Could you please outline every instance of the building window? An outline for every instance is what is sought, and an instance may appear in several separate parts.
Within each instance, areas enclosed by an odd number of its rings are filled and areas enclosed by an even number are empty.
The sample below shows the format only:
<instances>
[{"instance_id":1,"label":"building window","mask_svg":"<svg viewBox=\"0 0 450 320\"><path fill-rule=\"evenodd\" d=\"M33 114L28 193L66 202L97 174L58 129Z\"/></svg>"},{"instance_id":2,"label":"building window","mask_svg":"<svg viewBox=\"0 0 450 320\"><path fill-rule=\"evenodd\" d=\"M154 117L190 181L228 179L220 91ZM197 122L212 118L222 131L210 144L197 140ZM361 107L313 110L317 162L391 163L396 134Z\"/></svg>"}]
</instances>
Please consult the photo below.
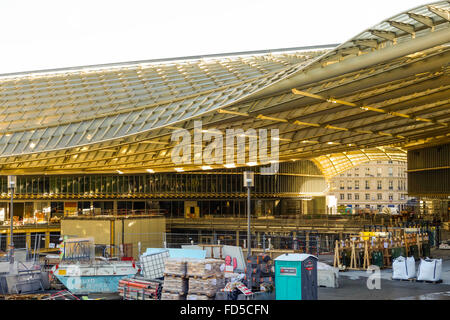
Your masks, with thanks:
<instances>
[{"instance_id":1,"label":"building window","mask_svg":"<svg viewBox=\"0 0 450 320\"><path fill-rule=\"evenodd\" d=\"M388 169L388 174L391 178L393 175L393 169L394 168L390 167Z\"/></svg>"},{"instance_id":2,"label":"building window","mask_svg":"<svg viewBox=\"0 0 450 320\"><path fill-rule=\"evenodd\" d=\"M355 180L355 190L359 190L359 180Z\"/></svg>"},{"instance_id":3,"label":"building window","mask_svg":"<svg viewBox=\"0 0 450 320\"><path fill-rule=\"evenodd\" d=\"M388 161L389 164L393 164L393 161L391 160Z\"/></svg>"},{"instance_id":4,"label":"building window","mask_svg":"<svg viewBox=\"0 0 450 320\"><path fill-rule=\"evenodd\" d=\"M367 179L365 182L365 189L370 189L369 182Z\"/></svg>"},{"instance_id":5,"label":"building window","mask_svg":"<svg viewBox=\"0 0 450 320\"><path fill-rule=\"evenodd\" d=\"M370 200L370 194L365 194L365 200Z\"/></svg>"},{"instance_id":6,"label":"building window","mask_svg":"<svg viewBox=\"0 0 450 320\"><path fill-rule=\"evenodd\" d=\"M391 179L389 182L389 190L393 190L393 182Z\"/></svg>"},{"instance_id":7,"label":"building window","mask_svg":"<svg viewBox=\"0 0 450 320\"><path fill-rule=\"evenodd\" d=\"M377 176L380 177L382 176L382 168L378 167L380 168L377 168Z\"/></svg>"},{"instance_id":8,"label":"building window","mask_svg":"<svg viewBox=\"0 0 450 320\"><path fill-rule=\"evenodd\" d=\"M382 195L383 194L379 193L377 195L377 200L382 200Z\"/></svg>"},{"instance_id":9,"label":"building window","mask_svg":"<svg viewBox=\"0 0 450 320\"><path fill-rule=\"evenodd\" d=\"M350 190L352 189L352 184L351 186L352 182L353 181L349 180L347 182L347 189Z\"/></svg>"},{"instance_id":10,"label":"building window","mask_svg":"<svg viewBox=\"0 0 450 320\"><path fill-rule=\"evenodd\" d=\"M347 200L352 200L352 194L347 194Z\"/></svg>"},{"instance_id":11,"label":"building window","mask_svg":"<svg viewBox=\"0 0 450 320\"><path fill-rule=\"evenodd\" d=\"M393 200L393 194L389 194L389 200Z\"/></svg>"},{"instance_id":12,"label":"building window","mask_svg":"<svg viewBox=\"0 0 450 320\"><path fill-rule=\"evenodd\" d=\"M365 168L365 176L370 176L370 168Z\"/></svg>"},{"instance_id":13,"label":"building window","mask_svg":"<svg viewBox=\"0 0 450 320\"><path fill-rule=\"evenodd\" d=\"M382 182L383 181L379 180L377 182L377 188L378 190L382 190Z\"/></svg>"},{"instance_id":14,"label":"building window","mask_svg":"<svg viewBox=\"0 0 450 320\"><path fill-rule=\"evenodd\" d=\"M340 181L340 189L343 190L344 190L345 186L344 185L344 181Z\"/></svg>"},{"instance_id":15,"label":"building window","mask_svg":"<svg viewBox=\"0 0 450 320\"><path fill-rule=\"evenodd\" d=\"M357 193L355 193L355 200L359 200L359 194Z\"/></svg>"},{"instance_id":16,"label":"building window","mask_svg":"<svg viewBox=\"0 0 450 320\"><path fill-rule=\"evenodd\" d=\"M345 200L345 195L344 194L340 194L340 200Z\"/></svg>"}]
</instances>

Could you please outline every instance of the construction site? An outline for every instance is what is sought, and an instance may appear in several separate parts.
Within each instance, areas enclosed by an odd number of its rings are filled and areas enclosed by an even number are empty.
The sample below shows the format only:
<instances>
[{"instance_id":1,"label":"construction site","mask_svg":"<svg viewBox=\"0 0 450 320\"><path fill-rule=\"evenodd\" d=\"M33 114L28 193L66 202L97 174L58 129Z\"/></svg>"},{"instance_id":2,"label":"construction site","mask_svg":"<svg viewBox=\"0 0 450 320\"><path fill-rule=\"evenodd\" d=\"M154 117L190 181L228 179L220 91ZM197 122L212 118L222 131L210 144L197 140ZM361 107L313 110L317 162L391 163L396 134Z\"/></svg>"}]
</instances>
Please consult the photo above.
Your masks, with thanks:
<instances>
[{"instance_id":1,"label":"construction site","mask_svg":"<svg viewBox=\"0 0 450 320\"><path fill-rule=\"evenodd\" d=\"M340 44L206 55L0 74L0 300L406 300L449 300L450 292L450 1L438 1L403 11L376 24Z\"/></svg>"}]
</instances>

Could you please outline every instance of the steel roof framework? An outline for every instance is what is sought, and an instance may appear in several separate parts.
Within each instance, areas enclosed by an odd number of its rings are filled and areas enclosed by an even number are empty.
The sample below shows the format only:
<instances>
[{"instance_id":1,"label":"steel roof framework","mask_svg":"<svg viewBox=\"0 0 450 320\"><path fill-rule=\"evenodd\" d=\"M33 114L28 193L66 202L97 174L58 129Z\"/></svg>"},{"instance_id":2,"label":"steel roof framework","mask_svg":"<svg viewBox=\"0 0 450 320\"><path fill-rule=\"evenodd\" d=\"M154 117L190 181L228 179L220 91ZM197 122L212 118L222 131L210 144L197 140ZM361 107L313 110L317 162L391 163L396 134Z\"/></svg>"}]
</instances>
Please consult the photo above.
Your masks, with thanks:
<instances>
[{"instance_id":1,"label":"steel roof framework","mask_svg":"<svg viewBox=\"0 0 450 320\"><path fill-rule=\"evenodd\" d=\"M171 150L175 144L169 140L174 129L183 128L193 131L195 121L201 120L205 129L225 130L235 128L280 129L280 160L313 159L323 171L325 176L330 177L369 159L391 159L406 160L405 147L449 138L450 62L449 1L441 1L403 12L363 32L332 50L324 51L285 51L260 54L162 62L146 62L14 75L0 76L0 174L44 173L48 174L120 172L173 171L176 166L171 160ZM199 165L187 165L184 170L199 170ZM211 165L216 169L224 165Z\"/></svg>"}]
</instances>

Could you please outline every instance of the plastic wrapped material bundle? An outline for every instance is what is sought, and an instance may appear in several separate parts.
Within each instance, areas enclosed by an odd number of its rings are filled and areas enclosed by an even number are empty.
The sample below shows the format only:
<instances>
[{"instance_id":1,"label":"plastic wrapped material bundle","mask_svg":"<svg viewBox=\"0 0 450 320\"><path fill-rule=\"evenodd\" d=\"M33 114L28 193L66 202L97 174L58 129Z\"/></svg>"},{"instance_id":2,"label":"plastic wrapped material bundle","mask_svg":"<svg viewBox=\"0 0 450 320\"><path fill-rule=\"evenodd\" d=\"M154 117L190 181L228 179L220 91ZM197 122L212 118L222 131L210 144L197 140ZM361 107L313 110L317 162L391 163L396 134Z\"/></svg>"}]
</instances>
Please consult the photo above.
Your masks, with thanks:
<instances>
[{"instance_id":1,"label":"plastic wrapped material bundle","mask_svg":"<svg viewBox=\"0 0 450 320\"><path fill-rule=\"evenodd\" d=\"M214 277L223 277L224 272L223 271L224 265L224 261L219 259L188 259L187 262L187 271L186 269L187 276L194 276L203 278Z\"/></svg>"},{"instance_id":2,"label":"plastic wrapped material bundle","mask_svg":"<svg viewBox=\"0 0 450 320\"><path fill-rule=\"evenodd\" d=\"M168 258L165 262L164 274L175 275L183 277L186 275L186 259L182 258Z\"/></svg>"},{"instance_id":3,"label":"plastic wrapped material bundle","mask_svg":"<svg viewBox=\"0 0 450 320\"><path fill-rule=\"evenodd\" d=\"M167 292L163 290L161 294L161 300L186 300L186 296L175 293Z\"/></svg>"},{"instance_id":4,"label":"plastic wrapped material bundle","mask_svg":"<svg viewBox=\"0 0 450 320\"><path fill-rule=\"evenodd\" d=\"M415 265L415 261L414 257L410 257L406 258L402 256L400 256L394 260L392 264L393 273L392 278L395 279L400 280L398 279L405 280L410 279L415 277L416 275Z\"/></svg>"},{"instance_id":5,"label":"plastic wrapped material bundle","mask_svg":"<svg viewBox=\"0 0 450 320\"><path fill-rule=\"evenodd\" d=\"M186 300L211 300L215 299L213 297L209 297L205 295L190 294L188 295L187 296Z\"/></svg>"},{"instance_id":6,"label":"plastic wrapped material bundle","mask_svg":"<svg viewBox=\"0 0 450 320\"><path fill-rule=\"evenodd\" d=\"M199 278L195 279L196 278L189 278L189 294L201 294L206 295L211 297L215 296L216 292L220 291L220 289L224 288L225 284L224 278L217 278L213 277L211 278L203 279Z\"/></svg>"},{"instance_id":7,"label":"plastic wrapped material bundle","mask_svg":"<svg viewBox=\"0 0 450 320\"><path fill-rule=\"evenodd\" d=\"M430 259L426 258L428 259L421 259L421 261L419 267L417 278L417 280L428 281L440 281L441 279L442 267L442 259Z\"/></svg>"},{"instance_id":8,"label":"plastic wrapped material bundle","mask_svg":"<svg viewBox=\"0 0 450 320\"><path fill-rule=\"evenodd\" d=\"M187 292L187 287L188 283L187 279L179 277L169 276L165 276L164 278L164 282L163 287L164 291L169 292L182 294L186 294Z\"/></svg>"}]
</instances>

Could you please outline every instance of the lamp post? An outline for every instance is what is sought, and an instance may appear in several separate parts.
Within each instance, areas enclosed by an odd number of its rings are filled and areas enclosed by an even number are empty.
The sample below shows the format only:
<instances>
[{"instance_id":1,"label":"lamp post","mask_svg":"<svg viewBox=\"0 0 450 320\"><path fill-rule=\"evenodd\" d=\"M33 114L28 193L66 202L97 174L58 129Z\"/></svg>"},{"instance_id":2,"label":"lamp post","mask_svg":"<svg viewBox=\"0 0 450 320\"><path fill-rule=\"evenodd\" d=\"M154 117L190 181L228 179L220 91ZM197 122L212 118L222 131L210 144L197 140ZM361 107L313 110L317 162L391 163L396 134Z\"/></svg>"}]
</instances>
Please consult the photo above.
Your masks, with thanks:
<instances>
[{"instance_id":1,"label":"lamp post","mask_svg":"<svg viewBox=\"0 0 450 320\"><path fill-rule=\"evenodd\" d=\"M16 184L16 176L8 176L8 190L9 188L11 193L10 212L10 245L9 256L10 264L14 264L14 252L13 231L13 201L14 191Z\"/></svg>"},{"instance_id":2,"label":"lamp post","mask_svg":"<svg viewBox=\"0 0 450 320\"><path fill-rule=\"evenodd\" d=\"M251 279L251 263L249 259L251 255L251 211L250 192L250 188L254 186L254 172L249 171L245 171L243 172L244 178L244 185L247 189L247 281L247 285L251 291L252 286Z\"/></svg>"}]
</instances>

